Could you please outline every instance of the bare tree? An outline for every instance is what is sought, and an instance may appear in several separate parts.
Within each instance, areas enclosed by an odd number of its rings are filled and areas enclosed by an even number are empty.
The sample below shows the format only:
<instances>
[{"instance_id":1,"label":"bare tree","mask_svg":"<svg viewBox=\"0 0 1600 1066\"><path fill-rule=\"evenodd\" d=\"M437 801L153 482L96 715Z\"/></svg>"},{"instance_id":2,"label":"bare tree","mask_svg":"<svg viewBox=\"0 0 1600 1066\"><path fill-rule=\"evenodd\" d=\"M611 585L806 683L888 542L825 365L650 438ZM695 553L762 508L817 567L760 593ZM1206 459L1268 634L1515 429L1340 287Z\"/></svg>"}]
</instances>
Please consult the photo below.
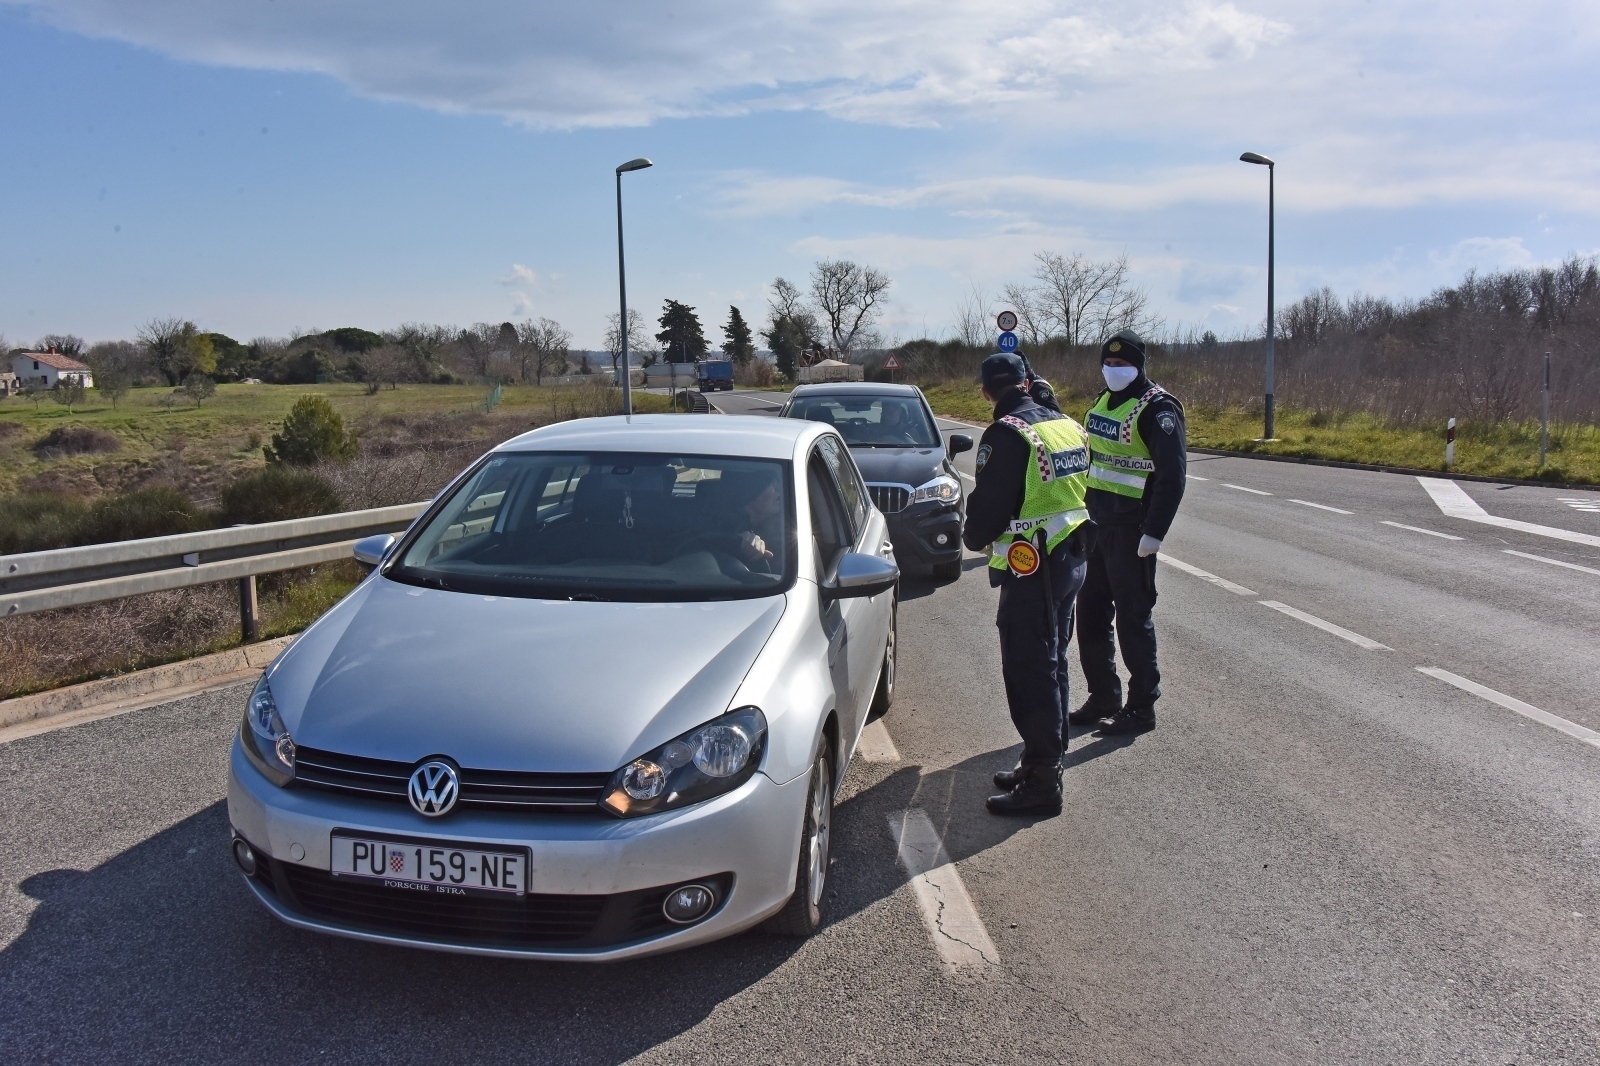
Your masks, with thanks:
<instances>
[{"instance_id":1,"label":"bare tree","mask_svg":"<svg viewBox=\"0 0 1600 1066\"><path fill-rule=\"evenodd\" d=\"M811 277L811 299L826 320L832 345L846 362L851 351L871 333L871 328L880 315L891 280L887 275L870 266L862 266L847 260L821 260L814 266Z\"/></svg>"},{"instance_id":2,"label":"bare tree","mask_svg":"<svg viewBox=\"0 0 1600 1066\"><path fill-rule=\"evenodd\" d=\"M1041 307L1037 291L1027 286L1008 282L1003 289L1004 299L1018 319L1017 333L1025 346L1036 349L1043 345L1051 334Z\"/></svg>"},{"instance_id":3,"label":"bare tree","mask_svg":"<svg viewBox=\"0 0 1600 1066\"><path fill-rule=\"evenodd\" d=\"M52 348L58 353L74 359L80 358L85 349L85 341L79 336L68 334L47 334L37 342L36 350L46 351Z\"/></svg>"},{"instance_id":4,"label":"bare tree","mask_svg":"<svg viewBox=\"0 0 1600 1066\"><path fill-rule=\"evenodd\" d=\"M410 377L415 365L413 360L403 348L395 344L385 344L361 354L360 364L369 395L374 395L384 386L394 390L401 381Z\"/></svg>"},{"instance_id":5,"label":"bare tree","mask_svg":"<svg viewBox=\"0 0 1600 1066\"><path fill-rule=\"evenodd\" d=\"M990 302L986 293L975 283L969 283L969 288L955 308L954 332L957 338L968 347L984 347L990 342L992 320Z\"/></svg>"},{"instance_id":6,"label":"bare tree","mask_svg":"<svg viewBox=\"0 0 1600 1066\"><path fill-rule=\"evenodd\" d=\"M1035 301L1032 306L1040 326L1074 346L1099 343L1104 337L1126 327L1146 334L1160 327L1160 319L1149 310L1147 293L1131 281L1126 254L1106 262L1095 262L1077 252L1068 257L1040 251L1035 257L1037 264L1034 275L1037 284L1031 291Z\"/></svg>"},{"instance_id":7,"label":"bare tree","mask_svg":"<svg viewBox=\"0 0 1600 1066\"><path fill-rule=\"evenodd\" d=\"M532 367L537 385L542 383L542 377L546 374L559 375L567 369L571 339L571 334L557 322L542 316L537 321L525 320L517 325L518 345L516 350L521 380L525 383Z\"/></svg>"},{"instance_id":8,"label":"bare tree","mask_svg":"<svg viewBox=\"0 0 1600 1066\"><path fill-rule=\"evenodd\" d=\"M627 336L627 346L630 353L637 352L646 358L653 353L653 347L642 318L636 309L630 308L628 312ZM622 351L622 334L618 329L619 316L616 312L606 316L607 326L604 343L611 359L614 377L618 374L619 362ZM617 383L621 383L622 378L616 377Z\"/></svg>"}]
</instances>

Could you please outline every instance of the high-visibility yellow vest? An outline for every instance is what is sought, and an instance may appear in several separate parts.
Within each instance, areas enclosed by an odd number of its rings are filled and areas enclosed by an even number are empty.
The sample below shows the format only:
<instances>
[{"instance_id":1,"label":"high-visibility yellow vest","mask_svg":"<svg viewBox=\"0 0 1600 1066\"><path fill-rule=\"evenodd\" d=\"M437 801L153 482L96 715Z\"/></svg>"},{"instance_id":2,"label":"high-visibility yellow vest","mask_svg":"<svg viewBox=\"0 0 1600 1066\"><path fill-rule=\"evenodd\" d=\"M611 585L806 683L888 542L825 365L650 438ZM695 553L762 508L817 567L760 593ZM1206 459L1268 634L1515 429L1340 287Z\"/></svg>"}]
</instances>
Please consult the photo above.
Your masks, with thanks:
<instances>
[{"instance_id":1,"label":"high-visibility yellow vest","mask_svg":"<svg viewBox=\"0 0 1600 1066\"><path fill-rule=\"evenodd\" d=\"M1041 565L1039 538L1043 538L1045 554L1053 550L1089 517L1084 503L1090 455L1082 425L1066 416L1032 424L1008 415L998 420L1021 434L1028 445L1032 461L1028 464L1020 513L992 545L989 566L996 569L1009 569L1020 577L1036 573Z\"/></svg>"},{"instance_id":2,"label":"high-visibility yellow vest","mask_svg":"<svg viewBox=\"0 0 1600 1066\"><path fill-rule=\"evenodd\" d=\"M1109 406L1110 392L1103 393L1088 413L1086 426L1091 455L1088 477L1089 487L1137 499L1142 497L1147 479L1154 467L1150 452L1139 431L1138 417L1150 402L1165 394L1159 386L1153 385L1141 395L1128 399L1114 408Z\"/></svg>"}]
</instances>

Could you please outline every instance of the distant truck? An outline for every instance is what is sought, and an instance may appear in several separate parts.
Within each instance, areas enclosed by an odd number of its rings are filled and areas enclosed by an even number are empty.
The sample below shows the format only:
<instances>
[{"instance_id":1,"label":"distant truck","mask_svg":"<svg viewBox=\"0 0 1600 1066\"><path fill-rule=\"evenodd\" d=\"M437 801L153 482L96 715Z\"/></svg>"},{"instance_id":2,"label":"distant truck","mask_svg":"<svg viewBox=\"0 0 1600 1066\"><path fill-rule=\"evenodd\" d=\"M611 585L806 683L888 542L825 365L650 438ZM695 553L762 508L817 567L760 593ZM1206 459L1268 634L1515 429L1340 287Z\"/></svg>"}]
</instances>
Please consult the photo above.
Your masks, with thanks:
<instances>
[{"instance_id":1,"label":"distant truck","mask_svg":"<svg viewBox=\"0 0 1600 1066\"><path fill-rule=\"evenodd\" d=\"M733 391L733 362L726 360L702 360L697 363L697 368L699 391L703 393L711 391Z\"/></svg>"}]
</instances>

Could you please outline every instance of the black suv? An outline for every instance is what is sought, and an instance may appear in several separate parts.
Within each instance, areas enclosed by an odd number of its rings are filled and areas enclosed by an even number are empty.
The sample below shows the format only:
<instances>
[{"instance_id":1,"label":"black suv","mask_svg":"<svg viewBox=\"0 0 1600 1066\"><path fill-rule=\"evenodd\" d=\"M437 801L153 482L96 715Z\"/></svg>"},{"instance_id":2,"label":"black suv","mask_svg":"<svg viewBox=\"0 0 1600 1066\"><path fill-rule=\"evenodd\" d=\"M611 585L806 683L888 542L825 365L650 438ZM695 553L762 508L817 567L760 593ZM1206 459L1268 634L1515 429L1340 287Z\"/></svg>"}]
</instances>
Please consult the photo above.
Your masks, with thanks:
<instances>
[{"instance_id":1,"label":"black suv","mask_svg":"<svg viewBox=\"0 0 1600 1066\"><path fill-rule=\"evenodd\" d=\"M825 422L835 426L846 441L879 510L886 516L897 560L903 570L931 572L936 578L947 580L960 576L965 493L952 457L973 447L970 435L953 433L946 449L925 397L915 386L873 383L830 383L798 386L780 415Z\"/></svg>"}]
</instances>

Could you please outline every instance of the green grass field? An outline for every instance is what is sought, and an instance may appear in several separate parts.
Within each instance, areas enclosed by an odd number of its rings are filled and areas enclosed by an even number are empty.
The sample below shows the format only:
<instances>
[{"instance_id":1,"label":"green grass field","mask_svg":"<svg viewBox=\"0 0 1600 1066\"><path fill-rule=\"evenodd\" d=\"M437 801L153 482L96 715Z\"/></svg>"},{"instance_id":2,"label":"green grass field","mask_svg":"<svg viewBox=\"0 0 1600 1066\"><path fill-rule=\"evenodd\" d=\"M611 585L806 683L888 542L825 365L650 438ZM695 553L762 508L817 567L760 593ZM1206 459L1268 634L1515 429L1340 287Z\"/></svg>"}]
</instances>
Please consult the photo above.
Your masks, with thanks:
<instances>
[{"instance_id":1,"label":"green grass field","mask_svg":"<svg viewBox=\"0 0 1600 1066\"><path fill-rule=\"evenodd\" d=\"M1280 407L1276 416L1277 441L1258 442L1262 427L1260 413L1237 409L1219 410L1196 406L1186 408L1189 443L1196 447L1442 471L1445 440L1444 425L1410 428L1392 427L1365 413L1337 416ZM1539 469L1539 425L1535 424L1481 425L1464 420L1458 425L1455 472L1493 477L1600 484L1600 426L1552 426L1547 466ZM941 385L924 389L936 412L951 417L987 423L993 409L979 394L977 385ZM1062 407L1081 420L1094 398L1083 396L1065 396Z\"/></svg>"}]
</instances>

